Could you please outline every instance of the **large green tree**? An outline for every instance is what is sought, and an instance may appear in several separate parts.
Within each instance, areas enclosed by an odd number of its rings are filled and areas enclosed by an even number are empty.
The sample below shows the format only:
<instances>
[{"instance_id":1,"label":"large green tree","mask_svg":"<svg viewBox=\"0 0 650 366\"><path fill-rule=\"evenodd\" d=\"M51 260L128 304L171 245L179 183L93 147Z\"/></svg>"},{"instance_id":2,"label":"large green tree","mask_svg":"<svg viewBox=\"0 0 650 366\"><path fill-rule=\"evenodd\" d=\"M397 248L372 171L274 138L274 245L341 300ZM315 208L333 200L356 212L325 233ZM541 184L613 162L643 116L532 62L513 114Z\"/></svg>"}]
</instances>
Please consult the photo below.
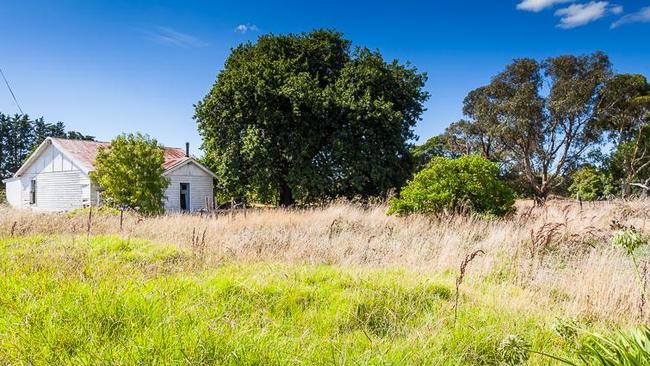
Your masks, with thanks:
<instances>
[{"instance_id":1,"label":"large green tree","mask_svg":"<svg viewBox=\"0 0 650 366\"><path fill-rule=\"evenodd\" d=\"M623 195L628 196L635 185L650 193L650 84L644 76L636 74L621 74L612 78L601 92L599 102L601 126L605 129L614 148L610 164L611 170L620 181Z\"/></svg>"},{"instance_id":2,"label":"large green tree","mask_svg":"<svg viewBox=\"0 0 650 366\"><path fill-rule=\"evenodd\" d=\"M531 59L519 59L510 64L487 85L470 92L465 101L465 113L471 117L470 124L472 128L466 128L483 155L493 157L504 151L511 170L524 178L539 203L543 202L552 190L563 185L570 172L574 170L600 139L601 132L596 122L599 111L599 94L612 75L611 67L608 57L600 51L589 55L579 56L567 55L549 58L541 62Z\"/></svg>"},{"instance_id":3,"label":"large green tree","mask_svg":"<svg viewBox=\"0 0 650 366\"><path fill-rule=\"evenodd\" d=\"M101 187L103 200L110 206L134 209L144 214L161 214L164 210L164 193L169 183L167 179L163 177L164 149L157 141L145 135L139 134L127 134L119 136L112 140L108 148L100 147L98 151L95 163L95 171L91 172L91 179Z\"/></svg>"},{"instance_id":4,"label":"large green tree","mask_svg":"<svg viewBox=\"0 0 650 366\"><path fill-rule=\"evenodd\" d=\"M327 30L316 30L306 34L263 35L254 43L241 44L232 51L210 92L197 104L195 118L202 136L206 162L217 174L217 191L224 197L239 197L288 205L338 196L376 195L401 185L411 174L413 161L409 149L408 141L414 138L413 128L423 112L423 103L429 96L423 89L426 76L408 64L402 65L396 61L386 62L379 52L363 48L351 48L351 43L339 33Z\"/></svg>"}]
</instances>

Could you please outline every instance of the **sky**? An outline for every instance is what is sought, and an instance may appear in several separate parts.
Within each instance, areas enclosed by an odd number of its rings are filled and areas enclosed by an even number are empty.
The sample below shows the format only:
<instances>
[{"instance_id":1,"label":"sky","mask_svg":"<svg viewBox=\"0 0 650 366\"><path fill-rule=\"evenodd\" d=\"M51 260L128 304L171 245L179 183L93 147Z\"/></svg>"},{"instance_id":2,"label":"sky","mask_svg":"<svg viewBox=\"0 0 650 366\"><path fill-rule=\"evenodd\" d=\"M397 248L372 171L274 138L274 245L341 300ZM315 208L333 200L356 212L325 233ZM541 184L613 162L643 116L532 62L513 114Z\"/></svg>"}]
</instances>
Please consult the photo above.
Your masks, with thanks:
<instances>
[{"instance_id":1,"label":"sky","mask_svg":"<svg viewBox=\"0 0 650 366\"><path fill-rule=\"evenodd\" d=\"M487 83L513 59L524 57L542 58L564 54L586 54L600 49L609 55L616 72L650 75L650 0L591 1L587 0L357 1L202 1L0 0L0 64L24 112L33 117L43 117L50 122L63 121L67 127L106 141L123 132L145 132L165 145L182 147L189 140L193 154L200 155L201 140L193 118L194 104L207 94L232 48L267 33L280 34L306 32L316 28L330 28L341 32L355 45L378 49L387 60L407 61L429 75L425 89L432 95L416 128L420 143L444 130L446 126L462 117L462 101L469 91ZM19 113L10 93L0 79L0 113Z\"/></svg>"}]
</instances>

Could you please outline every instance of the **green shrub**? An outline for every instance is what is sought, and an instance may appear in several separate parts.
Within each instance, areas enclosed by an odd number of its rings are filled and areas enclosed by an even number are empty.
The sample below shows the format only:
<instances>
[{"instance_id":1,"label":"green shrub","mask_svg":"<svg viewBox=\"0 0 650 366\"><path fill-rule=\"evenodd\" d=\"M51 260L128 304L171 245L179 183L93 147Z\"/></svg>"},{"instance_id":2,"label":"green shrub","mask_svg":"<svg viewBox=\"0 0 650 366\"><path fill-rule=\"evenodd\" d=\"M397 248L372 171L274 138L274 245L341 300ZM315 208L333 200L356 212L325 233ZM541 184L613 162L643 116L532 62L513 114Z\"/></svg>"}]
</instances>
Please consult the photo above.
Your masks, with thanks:
<instances>
[{"instance_id":1,"label":"green shrub","mask_svg":"<svg viewBox=\"0 0 650 366\"><path fill-rule=\"evenodd\" d=\"M576 171L572 176L572 183L568 189L571 195L571 196L587 201L594 201L615 193L616 188L612 181L612 178L605 173L589 166L586 166Z\"/></svg>"},{"instance_id":2,"label":"green shrub","mask_svg":"<svg viewBox=\"0 0 650 366\"><path fill-rule=\"evenodd\" d=\"M498 179L499 170L497 165L480 156L465 156L457 159L434 158L425 169L416 174L401 192L399 197L391 200L389 213L405 214L418 213L435 213L447 211L468 211L474 213L502 216L512 211L514 206L514 193L508 186Z\"/></svg>"},{"instance_id":3,"label":"green shrub","mask_svg":"<svg viewBox=\"0 0 650 366\"><path fill-rule=\"evenodd\" d=\"M615 232L611 240L612 244L620 247L624 248L629 255L634 255L634 253L638 248L642 246L647 245L648 239L643 234L638 231L633 227L632 227L619 230Z\"/></svg>"},{"instance_id":4,"label":"green shrub","mask_svg":"<svg viewBox=\"0 0 650 366\"><path fill-rule=\"evenodd\" d=\"M169 183L163 175L164 149L156 140L144 135L138 134L123 134L111 141L109 148L99 147L95 163L95 170L90 174L92 181L102 188L102 196L106 204L113 207L126 207L147 215L164 213L164 193Z\"/></svg>"}]
</instances>

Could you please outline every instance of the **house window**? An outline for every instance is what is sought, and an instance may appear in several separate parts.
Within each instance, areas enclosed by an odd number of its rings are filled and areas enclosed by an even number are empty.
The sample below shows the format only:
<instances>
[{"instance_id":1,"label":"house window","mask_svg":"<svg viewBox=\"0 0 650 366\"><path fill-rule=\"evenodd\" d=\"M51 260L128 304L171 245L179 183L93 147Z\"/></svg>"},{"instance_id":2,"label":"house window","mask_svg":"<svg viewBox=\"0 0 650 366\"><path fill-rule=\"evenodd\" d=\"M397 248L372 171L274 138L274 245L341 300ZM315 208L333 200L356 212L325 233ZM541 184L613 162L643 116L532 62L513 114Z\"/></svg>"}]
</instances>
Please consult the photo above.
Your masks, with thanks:
<instances>
[{"instance_id":1,"label":"house window","mask_svg":"<svg viewBox=\"0 0 650 366\"><path fill-rule=\"evenodd\" d=\"M184 211L190 210L190 184L188 183L180 183L180 208L183 212Z\"/></svg>"},{"instance_id":2,"label":"house window","mask_svg":"<svg viewBox=\"0 0 650 366\"><path fill-rule=\"evenodd\" d=\"M36 204L36 190L37 184L36 179L32 179L30 183L30 204Z\"/></svg>"}]
</instances>

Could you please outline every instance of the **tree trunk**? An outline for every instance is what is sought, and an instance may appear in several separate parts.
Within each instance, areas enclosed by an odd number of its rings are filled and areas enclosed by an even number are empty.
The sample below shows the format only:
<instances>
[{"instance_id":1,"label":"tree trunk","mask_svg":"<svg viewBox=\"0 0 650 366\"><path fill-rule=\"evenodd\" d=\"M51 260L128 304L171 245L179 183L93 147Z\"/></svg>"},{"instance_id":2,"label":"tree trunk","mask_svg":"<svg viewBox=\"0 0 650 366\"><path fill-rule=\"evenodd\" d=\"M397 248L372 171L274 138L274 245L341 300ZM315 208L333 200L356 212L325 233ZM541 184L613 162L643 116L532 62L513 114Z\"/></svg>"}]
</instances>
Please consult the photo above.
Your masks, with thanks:
<instances>
[{"instance_id":1,"label":"tree trunk","mask_svg":"<svg viewBox=\"0 0 650 366\"><path fill-rule=\"evenodd\" d=\"M623 199L624 199L630 196L631 192L631 186L629 182L627 181L623 181L621 189L621 195Z\"/></svg>"},{"instance_id":2,"label":"tree trunk","mask_svg":"<svg viewBox=\"0 0 650 366\"><path fill-rule=\"evenodd\" d=\"M280 163L279 192L279 207L287 207L292 206L295 202L292 190L287 181L287 177L289 176L289 163L283 160Z\"/></svg>"},{"instance_id":3,"label":"tree trunk","mask_svg":"<svg viewBox=\"0 0 650 366\"><path fill-rule=\"evenodd\" d=\"M283 207L287 207L292 206L295 202L294 198L293 197L292 190L286 182L286 181L282 180L280 184L279 191L279 206Z\"/></svg>"},{"instance_id":4,"label":"tree trunk","mask_svg":"<svg viewBox=\"0 0 650 366\"><path fill-rule=\"evenodd\" d=\"M535 191L534 201L536 206L544 206L548 198L549 192L548 186L544 184L536 188Z\"/></svg>"}]
</instances>

